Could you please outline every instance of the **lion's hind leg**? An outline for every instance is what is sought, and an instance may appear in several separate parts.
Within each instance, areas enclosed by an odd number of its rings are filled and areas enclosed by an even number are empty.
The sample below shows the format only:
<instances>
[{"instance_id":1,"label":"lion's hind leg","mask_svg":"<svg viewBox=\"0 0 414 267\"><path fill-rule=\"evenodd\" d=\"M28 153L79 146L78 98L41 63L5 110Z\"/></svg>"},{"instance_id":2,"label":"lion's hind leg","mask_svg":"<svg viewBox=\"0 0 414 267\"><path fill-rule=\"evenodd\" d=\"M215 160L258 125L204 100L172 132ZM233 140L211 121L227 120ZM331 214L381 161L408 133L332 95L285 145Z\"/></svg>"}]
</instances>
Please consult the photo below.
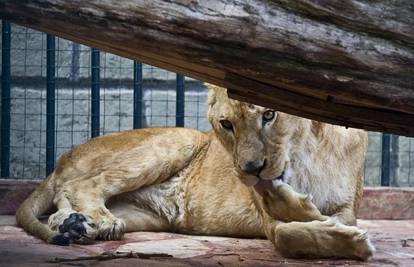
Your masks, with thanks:
<instances>
[{"instance_id":1,"label":"lion's hind leg","mask_svg":"<svg viewBox=\"0 0 414 267\"><path fill-rule=\"evenodd\" d=\"M147 170L136 173L132 173L116 169L103 172L97 175L83 179L71 181L66 183L57 194L59 196L55 199L55 203L59 210L57 213L51 216L51 228L58 230L62 229L61 235L69 236L69 242L88 243L96 239L103 240L120 240L126 231L126 225L124 221L116 216L106 207L108 196L117 195L131 188L143 186L148 177L144 175ZM62 243L63 236L58 236L57 243ZM74 212L80 216L74 215L70 217ZM74 231L76 234L69 234ZM109 188L112 191L108 192Z\"/></svg>"},{"instance_id":2,"label":"lion's hind leg","mask_svg":"<svg viewBox=\"0 0 414 267\"><path fill-rule=\"evenodd\" d=\"M90 244L97 240L117 240L121 239L125 232L126 226L124 221L112 215L101 217L100 221L97 221L84 212L75 212L77 211L62 209L49 217L49 227L53 230L59 232L51 242L52 244L61 245L67 245L71 243Z\"/></svg>"},{"instance_id":3,"label":"lion's hind leg","mask_svg":"<svg viewBox=\"0 0 414 267\"><path fill-rule=\"evenodd\" d=\"M55 227L61 233L75 233L70 235L71 239L71 242L82 243L84 244L93 242L94 239L103 240L117 240L121 239L125 232L125 222L114 215L106 208L105 203L99 196L81 191L70 195L70 203L63 198L59 199L60 203L65 203L63 208L51 216L49 220L51 228Z\"/></svg>"},{"instance_id":4,"label":"lion's hind leg","mask_svg":"<svg viewBox=\"0 0 414 267\"><path fill-rule=\"evenodd\" d=\"M105 203L98 197L92 195L67 194L64 190L58 193L54 201L58 209L58 211L50 216L48 222L50 228L58 233L50 242L58 245L67 245L73 242L83 244L88 244L93 243L95 239L109 240L120 239L123 235L125 231L125 224L122 220L117 218L105 207ZM70 199L67 198L68 195Z\"/></svg>"},{"instance_id":5,"label":"lion's hind leg","mask_svg":"<svg viewBox=\"0 0 414 267\"><path fill-rule=\"evenodd\" d=\"M62 245L69 245L70 243L89 244L93 243L95 239L102 240L111 240L120 239L125 232L140 231L166 231L171 230L170 224L167 220L152 212L136 206L121 198L116 198L108 203L108 209L99 212L98 221L89 216L87 211L82 211L79 213L70 208L62 208L49 217L49 227L58 232L52 241L53 244ZM95 208L93 211L97 211Z\"/></svg>"},{"instance_id":6,"label":"lion's hind leg","mask_svg":"<svg viewBox=\"0 0 414 267\"><path fill-rule=\"evenodd\" d=\"M150 210L138 207L135 205L121 199L117 199L117 200L110 202L108 206L109 210L117 217L121 219L125 222L126 226L126 232L149 231L154 232L167 231L171 231L172 229L171 225L167 219L157 214Z\"/></svg>"}]
</instances>

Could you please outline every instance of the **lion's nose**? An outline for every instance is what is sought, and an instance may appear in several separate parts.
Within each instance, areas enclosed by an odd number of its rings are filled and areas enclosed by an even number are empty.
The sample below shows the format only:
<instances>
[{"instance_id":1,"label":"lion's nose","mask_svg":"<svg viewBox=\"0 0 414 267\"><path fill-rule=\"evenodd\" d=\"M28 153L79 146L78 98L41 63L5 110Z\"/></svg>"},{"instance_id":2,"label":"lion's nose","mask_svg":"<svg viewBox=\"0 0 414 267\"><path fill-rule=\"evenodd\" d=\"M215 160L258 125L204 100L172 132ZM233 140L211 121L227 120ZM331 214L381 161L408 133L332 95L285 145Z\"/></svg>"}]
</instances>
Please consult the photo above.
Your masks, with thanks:
<instances>
[{"instance_id":1,"label":"lion's nose","mask_svg":"<svg viewBox=\"0 0 414 267\"><path fill-rule=\"evenodd\" d=\"M251 175L258 175L264 166L264 161L257 162L253 161L248 161L244 166L240 166L240 169L244 172Z\"/></svg>"}]
</instances>

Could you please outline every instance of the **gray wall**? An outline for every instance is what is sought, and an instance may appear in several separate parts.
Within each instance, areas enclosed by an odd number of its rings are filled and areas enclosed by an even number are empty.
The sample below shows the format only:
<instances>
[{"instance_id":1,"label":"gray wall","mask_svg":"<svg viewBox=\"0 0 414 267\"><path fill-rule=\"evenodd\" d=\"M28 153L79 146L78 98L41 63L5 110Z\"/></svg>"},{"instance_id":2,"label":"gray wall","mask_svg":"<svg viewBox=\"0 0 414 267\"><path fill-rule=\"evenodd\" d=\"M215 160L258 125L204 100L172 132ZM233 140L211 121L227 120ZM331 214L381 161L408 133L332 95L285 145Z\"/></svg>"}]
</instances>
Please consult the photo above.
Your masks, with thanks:
<instances>
[{"instance_id":1,"label":"gray wall","mask_svg":"<svg viewBox=\"0 0 414 267\"><path fill-rule=\"evenodd\" d=\"M46 95L44 90L16 87L12 87L11 118L11 176L15 178L41 178L45 176L45 161L46 123L45 119L46 113ZM62 88L57 91L56 112L56 146L57 158L64 152L68 150L73 146L78 145L86 141L90 135L90 88L77 88L76 90L68 88ZM100 120L100 134L107 134L112 132L133 129L133 91L128 88L120 88L114 89L102 88L100 108L101 113ZM143 99L143 123L145 127L156 127L175 126L175 91L163 85L145 87ZM206 105L207 93L205 88L201 83L193 84L192 89L185 92L185 127L196 128L204 131L210 129L206 116Z\"/></svg>"}]
</instances>

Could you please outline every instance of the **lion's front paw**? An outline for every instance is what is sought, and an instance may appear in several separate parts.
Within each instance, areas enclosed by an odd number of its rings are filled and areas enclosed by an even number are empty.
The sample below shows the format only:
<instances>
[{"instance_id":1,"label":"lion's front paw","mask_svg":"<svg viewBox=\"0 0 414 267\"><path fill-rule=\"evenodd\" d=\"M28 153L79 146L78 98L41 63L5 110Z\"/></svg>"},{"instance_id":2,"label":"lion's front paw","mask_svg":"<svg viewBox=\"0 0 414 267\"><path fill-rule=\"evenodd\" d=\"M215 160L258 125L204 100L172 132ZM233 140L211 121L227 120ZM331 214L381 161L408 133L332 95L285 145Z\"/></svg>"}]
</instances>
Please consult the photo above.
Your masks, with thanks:
<instances>
[{"instance_id":1,"label":"lion's front paw","mask_svg":"<svg viewBox=\"0 0 414 267\"><path fill-rule=\"evenodd\" d=\"M344 258L362 260L368 260L373 254L375 250L368 238L367 233L354 226L347 226L339 222L334 218L325 221L299 222L295 222L280 224L275 227L271 240L280 253L285 257L294 258Z\"/></svg>"},{"instance_id":2,"label":"lion's front paw","mask_svg":"<svg viewBox=\"0 0 414 267\"><path fill-rule=\"evenodd\" d=\"M99 224L98 237L98 239L105 240L117 240L121 239L125 232L126 226L126 225L124 221L115 217L111 218L106 218L102 220Z\"/></svg>"},{"instance_id":3,"label":"lion's front paw","mask_svg":"<svg viewBox=\"0 0 414 267\"><path fill-rule=\"evenodd\" d=\"M312 202L312 198L310 195L306 195L295 192L291 186L279 180L273 181L273 187L268 190L266 195L263 197L264 205L266 212L274 218L287 222L294 221L315 221L313 220L323 221L328 219L328 217L321 214L319 210Z\"/></svg>"},{"instance_id":4,"label":"lion's front paw","mask_svg":"<svg viewBox=\"0 0 414 267\"><path fill-rule=\"evenodd\" d=\"M303 210L304 221L318 220L319 221L325 221L329 219L329 216L322 215L318 208L316 206L312 201L313 198L312 195L307 194L309 195L302 195L299 197L300 201L300 204Z\"/></svg>"},{"instance_id":5,"label":"lion's front paw","mask_svg":"<svg viewBox=\"0 0 414 267\"><path fill-rule=\"evenodd\" d=\"M361 232L355 237L356 239L356 244L355 253L359 258L363 260L367 260L372 257L374 252L375 252L375 248L370 241L366 232Z\"/></svg>"},{"instance_id":6,"label":"lion's front paw","mask_svg":"<svg viewBox=\"0 0 414 267\"><path fill-rule=\"evenodd\" d=\"M341 236L348 244L346 247L350 249L350 254L355 258L362 260L367 260L372 256L375 251L375 248L370 241L367 232L358 228L354 226L348 226L338 222L332 218L325 222L327 224L331 224L334 229L338 232L338 236Z\"/></svg>"}]
</instances>

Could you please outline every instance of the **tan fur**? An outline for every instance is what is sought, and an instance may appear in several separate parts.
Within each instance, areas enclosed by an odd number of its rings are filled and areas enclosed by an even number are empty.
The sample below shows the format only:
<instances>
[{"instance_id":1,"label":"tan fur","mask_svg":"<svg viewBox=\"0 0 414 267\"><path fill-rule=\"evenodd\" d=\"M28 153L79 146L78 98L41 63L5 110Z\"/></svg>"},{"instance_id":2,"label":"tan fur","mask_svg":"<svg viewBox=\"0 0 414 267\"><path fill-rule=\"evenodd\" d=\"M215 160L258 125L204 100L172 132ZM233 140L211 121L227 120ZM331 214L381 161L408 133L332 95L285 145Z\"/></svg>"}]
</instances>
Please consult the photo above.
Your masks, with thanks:
<instances>
[{"instance_id":1,"label":"tan fur","mask_svg":"<svg viewBox=\"0 0 414 267\"><path fill-rule=\"evenodd\" d=\"M268 109L228 99L225 89L209 85L209 118L214 130L203 134L195 130L175 128L145 129L108 135L93 139L62 156L55 171L21 206L16 215L18 223L28 232L45 240L52 240L59 225L73 212L79 212L87 216L88 220L84 223L87 233L76 242L88 243L96 239L120 239L125 231L175 231L183 233L232 236L239 237L267 237L284 256L291 257L340 257L366 259L372 255L373 249L365 233L354 226L344 225L355 225L355 213L362 196L362 170L367 141L366 132L323 124L278 112L276 118L266 124L262 124L262 114ZM258 184L259 178L243 171L248 162L263 162L267 162L258 175L263 180L268 180L267 194L262 197L251 187ZM36 218L52 206L52 200L58 211L49 217L49 227L42 225ZM219 120L229 120L233 126L233 132L223 128ZM284 181L274 180L285 171Z\"/></svg>"}]
</instances>

